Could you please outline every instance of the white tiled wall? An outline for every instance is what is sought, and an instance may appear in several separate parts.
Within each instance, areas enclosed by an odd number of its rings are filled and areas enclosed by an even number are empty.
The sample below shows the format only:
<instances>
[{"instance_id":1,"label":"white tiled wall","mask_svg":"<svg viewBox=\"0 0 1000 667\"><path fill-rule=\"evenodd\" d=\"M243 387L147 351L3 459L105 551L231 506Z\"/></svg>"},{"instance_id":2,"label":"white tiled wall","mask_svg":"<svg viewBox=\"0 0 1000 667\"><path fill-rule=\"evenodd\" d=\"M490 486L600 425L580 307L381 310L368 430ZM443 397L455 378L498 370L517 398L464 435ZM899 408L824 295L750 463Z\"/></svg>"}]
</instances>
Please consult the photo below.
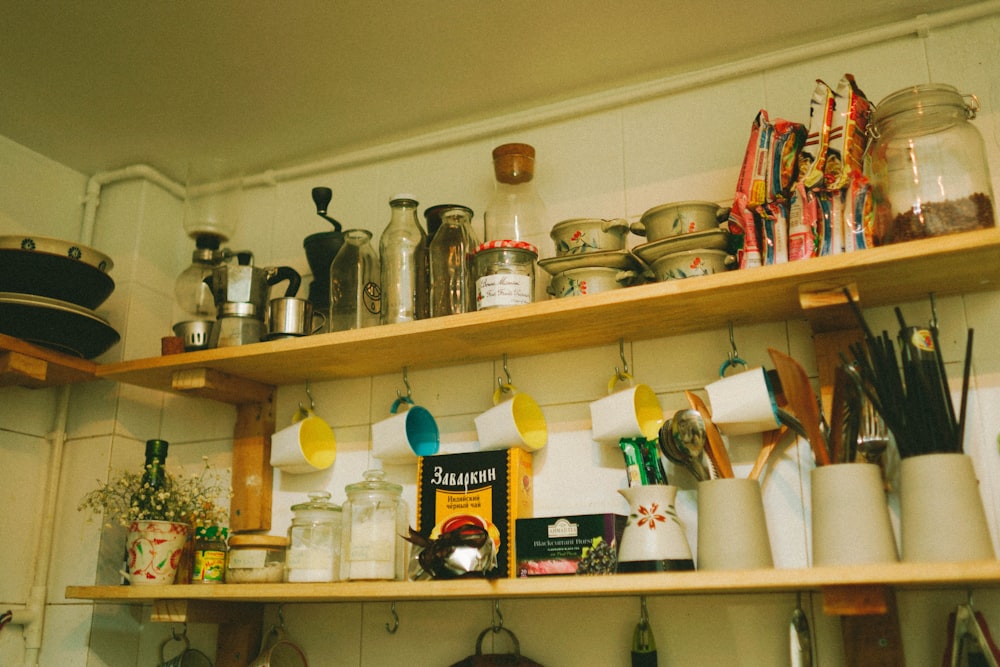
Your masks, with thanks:
<instances>
[{"instance_id":1,"label":"white tiled wall","mask_svg":"<svg viewBox=\"0 0 1000 667\"><path fill-rule=\"evenodd\" d=\"M984 111L976 121L989 150L995 190L1000 192L1000 17L879 44L531 129L247 191L233 248L254 250L257 265L292 265L309 280L301 239L330 227L315 215L309 191L318 184L333 188L332 217L378 235L388 221L388 197L410 191L426 206L441 202L462 202L475 210L477 226L493 188L489 151L504 141L527 141L538 151L537 184L549 207L549 223L573 217L625 217L633 219L656 204L685 199L730 199L751 120L762 106L774 117L805 121L815 78L833 83L850 71L874 101L905 85L938 80L979 95ZM229 466L233 407L105 382L72 388L41 665L149 665L170 627L149 622L147 609L64 600L65 585L114 582L121 537L76 512L80 497L111 467L140 466L142 440L158 436L170 440L172 464L199 465L203 455L220 468ZM619 453L591 441L588 403L601 395L619 360L617 345L509 360L512 381L542 404L550 429L549 444L535 458L536 515L626 510L616 489L624 484ZM172 302L173 279L189 261L191 248L181 229L182 207L172 196L141 180L105 187L92 243L115 259L116 292L103 311L123 337L103 360L154 356L178 314ZM314 665L448 665L471 652L478 632L491 623L492 602L399 603L400 632L388 635L389 604L288 604L282 609L290 634L305 647ZM657 596L648 601L662 665L787 665L787 623L795 595ZM0 553L0 609L23 605L30 589L49 434L59 390L0 389L0 530L6 546ZM505 625L517 632L524 653L547 665L625 665L639 603L633 598L502 602ZM291 519L290 506L312 489L326 488L342 503L345 487L375 463L370 454L369 424L384 418L403 383L401 374L312 384L317 412L335 427L339 455L332 469L308 475L274 477L273 533L283 533ZM1000 329L1000 292L938 300L949 375L960 377L965 327L979 331L969 438L995 543L998 539L1000 471L995 439L1000 427L1000 360L988 333ZM80 200L86 178L0 137L0 180L7 186L0 202L0 233L29 232L74 239L79 232ZM672 336L670 322L650 320L663 337L625 345L632 375L654 387L667 413L686 405L682 390L704 388L730 350L727 330ZM445 452L475 448L474 416L488 407L501 363L461 364L409 373L414 399L437 416ZM783 450L762 483L769 529L778 568L808 565L808 449L799 443ZM943 649L946 613L966 595L964 591L900 594L908 664L936 664ZM770 365L766 347L786 349L816 375L807 325L799 320L736 328L739 353L753 365ZM823 615L819 599L809 597L820 665L844 663L838 621ZM681 491L677 505L694 548L696 525L694 483L685 471L668 469ZM19 665L24 651L18 627L0 630L0 665ZM303 384L279 390L277 420L283 427L306 396ZM743 436L729 442L737 472L746 473L757 451L757 439ZM385 466L413 507L414 466ZM1000 623L1000 596L985 590L975 600L994 624ZM211 625L189 629L194 645L210 653L215 639ZM890 308L866 312L874 328L896 328ZM546 257L554 253L547 229L534 230L532 239ZM912 321L930 318L924 302L902 305Z\"/></svg>"}]
</instances>

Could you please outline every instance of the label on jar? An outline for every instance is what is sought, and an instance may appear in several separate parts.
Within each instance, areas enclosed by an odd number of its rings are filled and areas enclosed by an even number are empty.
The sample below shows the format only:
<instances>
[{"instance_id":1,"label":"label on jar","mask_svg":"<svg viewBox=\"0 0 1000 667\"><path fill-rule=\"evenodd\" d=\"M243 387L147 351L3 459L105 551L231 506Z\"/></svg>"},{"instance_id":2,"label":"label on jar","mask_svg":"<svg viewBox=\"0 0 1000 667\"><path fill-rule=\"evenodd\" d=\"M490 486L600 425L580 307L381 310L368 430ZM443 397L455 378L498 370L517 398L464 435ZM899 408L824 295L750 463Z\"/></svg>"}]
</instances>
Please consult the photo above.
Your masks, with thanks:
<instances>
[{"instance_id":1,"label":"label on jar","mask_svg":"<svg viewBox=\"0 0 1000 667\"><path fill-rule=\"evenodd\" d=\"M232 549L229 555L229 567L233 569L257 569L265 567L267 558L267 550L263 549Z\"/></svg>"},{"instance_id":2,"label":"label on jar","mask_svg":"<svg viewBox=\"0 0 1000 667\"><path fill-rule=\"evenodd\" d=\"M217 583L223 583L226 561L226 552L218 550L198 550L194 551L193 565L192 582Z\"/></svg>"},{"instance_id":3,"label":"label on jar","mask_svg":"<svg viewBox=\"0 0 1000 667\"><path fill-rule=\"evenodd\" d=\"M507 273L483 276L477 279L477 308L481 310L498 307L526 304L532 302L532 276Z\"/></svg>"}]
</instances>

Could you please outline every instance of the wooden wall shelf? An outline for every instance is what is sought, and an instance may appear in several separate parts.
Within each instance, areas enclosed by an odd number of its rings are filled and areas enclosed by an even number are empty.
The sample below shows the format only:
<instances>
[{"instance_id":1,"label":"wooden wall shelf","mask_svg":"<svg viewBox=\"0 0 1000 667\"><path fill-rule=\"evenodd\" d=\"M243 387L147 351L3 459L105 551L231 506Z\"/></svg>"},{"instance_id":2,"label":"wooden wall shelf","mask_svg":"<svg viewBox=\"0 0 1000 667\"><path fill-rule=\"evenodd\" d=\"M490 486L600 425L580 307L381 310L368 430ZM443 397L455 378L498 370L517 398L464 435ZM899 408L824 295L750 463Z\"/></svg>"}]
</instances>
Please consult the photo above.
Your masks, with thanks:
<instances>
[{"instance_id":1,"label":"wooden wall shelf","mask_svg":"<svg viewBox=\"0 0 1000 667\"><path fill-rule=\"evenodd\" d=\"M97 366L95 362L67 355L31 344L0 333L0 386L21 386L29 388L42 388L90 381L94 379Z\"/></svg>"},{"instance_id":2,"label":"wooden wall shelf","mask_svg":"<svg viewBox=\"0 0 1000 667\"><path fill-rule=\"evenodd\" d=\"M581 297L549 300L521 306L355 330L100 365L96 372L98 377L174 392L177 373L205 368L229 376L273 386L393 373L405 366L411 369L467 364L501 357L530 355L585 348L627 340L642 340L734 325L802 318L801 298L804 293L826 291L842 286L853 285L863 307L894 304L924 297L1000 289L1000 229L994 228L773 266L633 287Z\"/></svg>"}]
</instances>

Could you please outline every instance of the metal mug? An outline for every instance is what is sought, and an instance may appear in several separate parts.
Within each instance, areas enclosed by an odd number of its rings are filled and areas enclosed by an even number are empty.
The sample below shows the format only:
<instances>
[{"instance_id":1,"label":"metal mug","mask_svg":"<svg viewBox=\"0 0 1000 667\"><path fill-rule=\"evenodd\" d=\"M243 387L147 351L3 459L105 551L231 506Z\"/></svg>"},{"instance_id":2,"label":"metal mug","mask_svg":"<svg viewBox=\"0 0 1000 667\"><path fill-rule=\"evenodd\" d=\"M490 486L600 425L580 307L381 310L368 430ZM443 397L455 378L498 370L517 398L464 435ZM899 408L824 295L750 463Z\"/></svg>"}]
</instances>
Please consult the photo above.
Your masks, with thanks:
<instances>
[{"instance_id":1,"label":"metal mug","mask_svg":"<svg viewBox=\"0 0 1000 667\"><path fill-rule=\"evenodd\" d=\"M265 314L266 330L266 340L288 337L296 337L314 334L322 330L326 320L325 313L314 311L312 305L307 299L289 296L285 296L270 300ZM319 318L320 322L316 324L315 320Z\"/></svg>"}]
</instances>

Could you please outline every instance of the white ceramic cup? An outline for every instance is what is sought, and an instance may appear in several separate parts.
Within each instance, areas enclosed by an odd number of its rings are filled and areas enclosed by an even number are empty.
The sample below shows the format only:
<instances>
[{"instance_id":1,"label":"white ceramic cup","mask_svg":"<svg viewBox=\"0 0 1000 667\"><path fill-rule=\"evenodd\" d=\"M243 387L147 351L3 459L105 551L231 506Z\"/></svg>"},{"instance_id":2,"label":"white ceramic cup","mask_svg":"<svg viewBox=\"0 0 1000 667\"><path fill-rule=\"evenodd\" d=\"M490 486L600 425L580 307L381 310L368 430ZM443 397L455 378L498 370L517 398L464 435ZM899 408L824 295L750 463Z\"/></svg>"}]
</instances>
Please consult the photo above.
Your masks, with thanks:
<instances>
[{"instance_id":1,"label":"white ceramic cup","mask_svg":"<svg viewBox=\"0 0 1000 667\"><path fill-rule=\"evenodd\" d=\"M901 557L905 562L954 562L996 559L972 461L968 455L957 453L939 453L913 456L902 459L900 470Z\"/></svg>"},{"instance_id":2,"label":"white ceramic cup","mask_svg":"<svg viewBox=\"0 0 1000 667\"><path fill-rule=\"evenodd\" d=\"M320 417L311 415L277 432L272 436L270 464L284 473L297 474L309 473L328 468L332 465L336 457L336 440L331 427Z\"/></svg>"},{"instance_id":3,"label":"white ceramic cup","mask_svg":"<svg viewBox=\"0 0 1000 667\"><path fill-rule=\"evenodd\" d=\"M496 450L520 447L529 451L535 451L544 447L547 442L547 425L541 408L529 395L517 392L512 386L507 385L494 393L494 407L476 417L475 423L481 450Z\"/></svg>"},{"instance_id":4,"label":"white ceramic cup","mask_svg":"<svg viewBox=\"0 0 1000 667\"><path fill-rule=\"evenodd\" d=\"M831 565L856 565L894 562L898 560L896 543L890 520L881 472L879 465L866 463L828 464L814 469L811 474L812 528L813 564L818 566Z\"/></svg>"},{"instance_id":5,"label":"white ceramic cup","mask_svg":"<svg viewBox=\"0 0 1000 667\"><path fill-rule=\"evenodd\" d=\"M592 427L592 436L595 441L616 446L620 439L642 437L655 440L664 421L664 414L655 393L647 384L637 384L613 393L614 384L619 378L615 375L609 384L609 395L590 403Z\"/></svg>"},{"instance_id":6,"label":"white ceramic cup","mask_svg":"<svg viewBox=\"0 0 1000 667\"><path fill-rule=\"evenodd\" d=\"M719 379L705 386L712 413L712 421L725 435L737 435L770 431L780 427L777 417L777 405L767 379L766 372L761 366Z\"/></svg>"},{"instance_id":7,"label":"white ceramic cup","mask_svg":"<svg viewBox=\"0 0 1000 667\"><path fill-rule=\"evenodd\" d=\"M759 482L755 480L732 478L720 478L699 482L698 489L697 570L727 570L769 568L774 566Z\"/></svg>"},{"instance_id":8,"label":"white ceramic cup","mask_svg":"<svg viewBox=\"0 0 1000 667\"><path fill-rule=\"evenodd\" d=\"M418 457L435 455L440 447L439 429L431 413L425 408L413 405L412 400L405 398L400 398L393 402L391 410L392 416L376 423L372 424L373 455L384 462L391 463L414 463ZM408 405L402 412L398 412L400 405Z\"/></svg>"}]
</instances>

